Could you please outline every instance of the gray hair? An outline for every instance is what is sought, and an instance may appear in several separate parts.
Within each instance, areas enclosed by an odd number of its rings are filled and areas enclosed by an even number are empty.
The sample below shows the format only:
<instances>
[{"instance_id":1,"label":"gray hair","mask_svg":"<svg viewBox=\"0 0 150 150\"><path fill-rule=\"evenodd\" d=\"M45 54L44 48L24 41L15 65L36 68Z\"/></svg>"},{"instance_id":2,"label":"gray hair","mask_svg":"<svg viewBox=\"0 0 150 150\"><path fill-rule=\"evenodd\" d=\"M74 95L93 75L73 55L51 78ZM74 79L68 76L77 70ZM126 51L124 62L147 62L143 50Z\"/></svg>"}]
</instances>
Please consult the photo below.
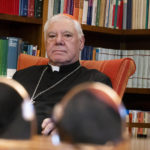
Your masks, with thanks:
<instances>
[{"instance_id":1,"label":"gray hair","mask_svg":"<svg viewBox=\"0 0 150 150\"><path fill-rule=\"evenodd\" d=\"M44 26L44 37L46 41L46 35L48 28L50 24L59 20L63 18L70 20L71 20L74 25L76 30L78 34L78 36L80 39L83 35L84 37L83 31L79 22L66 15L62 14L58 14L53 16L47 20Z\"/></svg>"}]
</instances>

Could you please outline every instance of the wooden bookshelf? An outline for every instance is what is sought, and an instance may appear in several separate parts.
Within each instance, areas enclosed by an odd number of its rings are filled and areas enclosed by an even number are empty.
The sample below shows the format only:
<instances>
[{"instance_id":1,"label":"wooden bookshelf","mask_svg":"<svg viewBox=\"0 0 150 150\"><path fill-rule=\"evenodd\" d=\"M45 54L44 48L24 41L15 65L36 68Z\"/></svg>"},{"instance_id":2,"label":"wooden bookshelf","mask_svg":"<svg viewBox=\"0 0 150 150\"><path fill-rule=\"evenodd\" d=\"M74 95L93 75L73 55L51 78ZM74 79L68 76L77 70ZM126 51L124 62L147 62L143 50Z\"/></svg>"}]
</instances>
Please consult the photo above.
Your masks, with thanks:
<instances>
[{"instance_id":1,"label":"wooden bookshelf","mask_svg":"<svg viewBox=\"0 0 150 150\"><path fill-rule=\"evenodd\" d=\"M41 56L43 56L45 55L44 42L43 28L46 20L47 20L47 14L48 0L44 0L43 3L43 17L41 18L29 17L25 17L12 15L4 14L0 14L0 36L6 36L21 37L24 41L28 41L30 43L34 45L38 45L38 49L42 50L41 51Z\"/></svg>"}]
</instances>

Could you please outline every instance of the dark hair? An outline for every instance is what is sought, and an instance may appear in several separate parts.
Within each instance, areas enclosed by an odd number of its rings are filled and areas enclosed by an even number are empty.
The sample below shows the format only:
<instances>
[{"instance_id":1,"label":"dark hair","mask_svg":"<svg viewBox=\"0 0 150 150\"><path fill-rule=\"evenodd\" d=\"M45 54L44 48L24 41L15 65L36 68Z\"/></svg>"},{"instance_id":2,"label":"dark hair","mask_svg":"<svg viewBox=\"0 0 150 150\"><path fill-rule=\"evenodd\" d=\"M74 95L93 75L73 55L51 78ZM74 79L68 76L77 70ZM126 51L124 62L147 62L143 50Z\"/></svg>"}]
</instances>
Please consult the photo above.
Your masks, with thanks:
<instances>
[{"instance_id":1,"label":"dark hair","mask_svg":"<svg viewBox=\"0 0 150 150\"><path fill-rule=\"evenodd\" d=\"M108 142L112 142L115 143L119 142L122 138L122 119L119 112L118 107L111 99L106 93L99 93L100 90L90 89L84 89L72 95L72 96L68 101L64 108L62 118L55 122L62 141L66 141L76 143L81 143L100 144L104 144Z\"/></svg>"}]
</instances>

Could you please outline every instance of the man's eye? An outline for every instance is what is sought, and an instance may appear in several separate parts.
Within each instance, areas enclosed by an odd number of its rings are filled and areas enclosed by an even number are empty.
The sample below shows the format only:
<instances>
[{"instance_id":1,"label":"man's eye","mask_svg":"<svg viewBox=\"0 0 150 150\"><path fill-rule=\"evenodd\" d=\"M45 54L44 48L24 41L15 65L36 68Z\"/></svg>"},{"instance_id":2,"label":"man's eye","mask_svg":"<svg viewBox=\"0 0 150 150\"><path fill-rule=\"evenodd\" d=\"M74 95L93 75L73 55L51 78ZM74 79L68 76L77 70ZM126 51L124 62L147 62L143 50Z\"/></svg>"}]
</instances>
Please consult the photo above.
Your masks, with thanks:
<instances>
[{"instance_id":1,"label":"man's eye","mask_svg":"<svg viewBox=\"0 0 150 150\"><path fill-rule=\"evenodd\" d=\"M64 37L68 38L72 37L72 34L64 34Z\"/></svg>"},{"instance_id":2,"label":"man's eye","mask_svg":"<svg viewBox=\"0 0 150 150\"><path fill-rule=\"evenodd\" d=\"M47 37L51 38L55 38L57 36L55 35L50 35Z\"/></svg>"}]
</instances>

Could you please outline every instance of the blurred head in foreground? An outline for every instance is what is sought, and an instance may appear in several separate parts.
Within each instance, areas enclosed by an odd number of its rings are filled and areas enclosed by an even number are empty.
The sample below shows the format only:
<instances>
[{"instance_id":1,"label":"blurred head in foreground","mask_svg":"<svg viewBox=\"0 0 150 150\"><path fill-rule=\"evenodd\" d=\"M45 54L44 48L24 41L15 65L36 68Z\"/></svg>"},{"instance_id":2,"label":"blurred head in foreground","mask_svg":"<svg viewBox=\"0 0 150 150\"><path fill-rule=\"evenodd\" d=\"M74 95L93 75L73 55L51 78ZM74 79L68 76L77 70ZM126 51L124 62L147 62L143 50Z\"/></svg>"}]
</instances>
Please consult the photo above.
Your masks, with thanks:
<instances>
[{"instance_id":1,"label":"blurred head in foreground","mask_svg":"<svg viewBox=\"0 0 150 150\"><path fill-rule=\"evenodd\" d=\"M55 106L53 114L53 118L57 128L61 141L69 143L79 144L91 144L102 145L110 143L115 144L119 143L122 140L123 136L124 124L123 126L124 121L120 113L121 101L120 97L116 93L114 90L106 85L99 83L85 83L80 85L79 85L72 89L62 100L62 101Z\"/></svg>"},{"instance_id":2,"label":"blurred head in foreground","mask_svg":"<svg viewBox=\"0 0 150 150\"><path fill-rule=\"evenodd\" d=\"M27 139L31 137L32 132L32 128L33 122L35 118L34 109L27 92L26 91L22 85L16 81L12 79L9 79L4 77L0 77L0 138L11 139Z\"/></svg>"}]
</instances>

